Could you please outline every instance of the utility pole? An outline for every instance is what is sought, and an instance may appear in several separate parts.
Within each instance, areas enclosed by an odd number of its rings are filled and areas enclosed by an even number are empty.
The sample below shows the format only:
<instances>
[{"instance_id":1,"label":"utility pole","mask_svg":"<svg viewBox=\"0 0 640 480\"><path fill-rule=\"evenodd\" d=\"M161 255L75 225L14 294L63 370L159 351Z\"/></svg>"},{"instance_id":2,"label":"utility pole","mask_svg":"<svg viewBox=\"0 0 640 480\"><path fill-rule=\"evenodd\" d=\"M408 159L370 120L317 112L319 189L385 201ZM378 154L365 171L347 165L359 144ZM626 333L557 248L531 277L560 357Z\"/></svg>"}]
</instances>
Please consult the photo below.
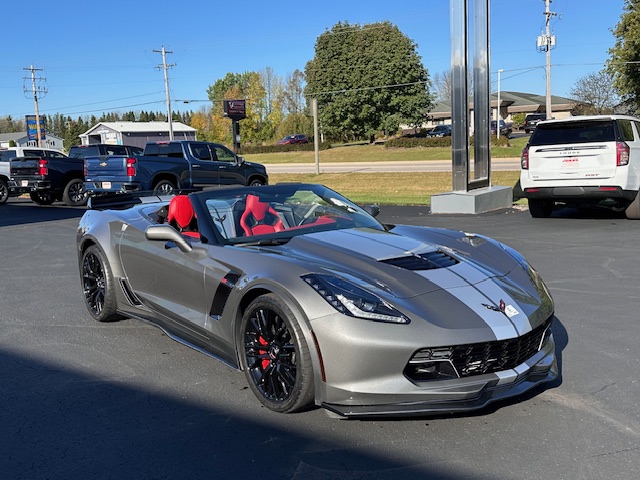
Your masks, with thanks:
<instances>
[{"instance_id":1,"label":"utility pole","mask_svg":"<svg viewBox=\"0 0 640 480\"><path fill-rule=\"evenodd\" d=\"M551 67L550 52L553 46L554 48L556 43L555 35L551 35L550 26L550 19L558 14L550 11L550 4L553 0L543 0L545 3L545 10L544 14L546 18L545 23L546 26L545 33L537 38L537 44L538 50L546 53L546 119L552 119L551 94Z\"/></svg>"},{"instance_id":2,"label":"utility pole","mask_svg":"<svg viewBox=\"0 0 640 480\"><path fill-rule=\"evenodd\" d=\"M42 71L42 68L37 68L32 65L28 67L23 68L23 70L29 70L31 73L31 90L28 90L26 86L22 88L26 94L27 91L32 92L34 100L36 121L37 141L38 148L42 148L42 143L40 123L39 107L38 103L39 95L41 99L47 92L47 87L37 86L36 81L44 81L44 79L40 77L36 78L35 73L37 71Z\"/></svg>"},{"instance_id":3,"label":"utility pole","mask_svg":"<svg viewBox=\"0 0 640 480\"><path fill-rule=\"evenodd\" d=\"M157 66L156 68L162 68L164 71L164 76L166 95L167 112L168 116L169 134L169 139L172 140L174 139L172 122L172 112L171 107L169 86L168 73L168 69L176 65L177 64L166 64L166 53L174 53L171 51L167 51L163 46L161 50L153 50L154 53L161 53L163 62L162 65Z\"/></svg>"},{"instance_id":4,"label":"utility pole","mask_svg":"<svg viewBox=\"0 0 640 480\"><path fill-rule=\"evenodd\" d=\"M501 108L501 74L503 71L503 69L498 69L497 73L498 75L497 99L497 104L496 127L496 134L497 138L500 138L500 130Z\"/></svg>"}]
</instances>

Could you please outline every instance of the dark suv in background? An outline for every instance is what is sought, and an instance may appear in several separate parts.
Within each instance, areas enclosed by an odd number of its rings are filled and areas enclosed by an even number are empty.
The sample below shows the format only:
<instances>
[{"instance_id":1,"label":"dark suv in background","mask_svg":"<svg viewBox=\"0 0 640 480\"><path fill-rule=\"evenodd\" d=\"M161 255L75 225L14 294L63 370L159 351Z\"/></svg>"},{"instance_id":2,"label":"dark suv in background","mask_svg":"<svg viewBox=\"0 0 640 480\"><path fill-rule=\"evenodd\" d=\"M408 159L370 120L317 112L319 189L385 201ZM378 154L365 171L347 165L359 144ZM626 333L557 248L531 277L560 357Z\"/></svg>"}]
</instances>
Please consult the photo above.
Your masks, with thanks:
<instances>
[{"instance_id":1,"label":"dark suv in background","mask_svg":"<svg viewBox=\"0 0 640 480\"><path fill-rule=\"evenodd\" d=\"M530 133L534 131L539 121L546 120L546 113L532 113L526 115L525 119L524 126L525 133Z\"/></svg>"}]
</instances>

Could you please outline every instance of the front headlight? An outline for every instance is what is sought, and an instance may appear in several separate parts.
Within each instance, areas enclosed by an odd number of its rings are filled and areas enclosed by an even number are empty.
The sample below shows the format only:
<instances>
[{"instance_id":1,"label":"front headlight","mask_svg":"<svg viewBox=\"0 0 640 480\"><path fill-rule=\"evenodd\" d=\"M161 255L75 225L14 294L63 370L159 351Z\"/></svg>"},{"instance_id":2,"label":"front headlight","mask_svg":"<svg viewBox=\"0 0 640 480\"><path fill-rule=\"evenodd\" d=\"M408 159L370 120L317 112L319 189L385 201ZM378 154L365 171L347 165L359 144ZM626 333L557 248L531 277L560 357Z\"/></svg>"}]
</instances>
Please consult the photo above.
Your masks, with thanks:
<instances>
[{"instance_id":1,"label":"front headlight","mask_svg":"<svg viewBox=\"0 0 640 480\"><path fill-rule=\"evenodd\" d=\"M308 284L339 312L349 316L379 322L401 324L407 324L411 321L395 308L374 294L338 277L328 275L311 274L301 277Z\"/></svg>"}]
</instances>

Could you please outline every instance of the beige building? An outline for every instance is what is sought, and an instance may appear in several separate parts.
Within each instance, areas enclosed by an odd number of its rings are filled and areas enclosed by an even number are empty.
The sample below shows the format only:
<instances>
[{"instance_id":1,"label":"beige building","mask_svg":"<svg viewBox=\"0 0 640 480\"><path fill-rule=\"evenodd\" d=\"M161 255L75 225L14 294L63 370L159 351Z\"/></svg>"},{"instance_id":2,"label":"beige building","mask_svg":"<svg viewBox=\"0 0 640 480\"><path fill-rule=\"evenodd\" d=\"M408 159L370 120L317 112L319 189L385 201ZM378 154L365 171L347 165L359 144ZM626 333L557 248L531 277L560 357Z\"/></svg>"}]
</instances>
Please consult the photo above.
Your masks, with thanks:
<instances>
[{"instance_id":1,"label":"beige building","mask_svg":"<svg viewBox=\"0 0 640 480\"><path fill-rule=\"evenodd\" d=\"M492 120L500 118L507 122L513 122L513 115L520 113L542 113L546 112L546 96L530 94L521 92L501 91L500 96L500 105L498 106L497 92L490 95L490 102L492 114ZM577 100L556 96L551 96L552 118L559 119L567 118L571 116L573 111L580 102ZM440 124L451 124L451 108L450 101L438 102L430 113L431 120L424 126L431 127ZM470 124L473 125L473 102L470 102Z\"/></svg>"}]
</instances>

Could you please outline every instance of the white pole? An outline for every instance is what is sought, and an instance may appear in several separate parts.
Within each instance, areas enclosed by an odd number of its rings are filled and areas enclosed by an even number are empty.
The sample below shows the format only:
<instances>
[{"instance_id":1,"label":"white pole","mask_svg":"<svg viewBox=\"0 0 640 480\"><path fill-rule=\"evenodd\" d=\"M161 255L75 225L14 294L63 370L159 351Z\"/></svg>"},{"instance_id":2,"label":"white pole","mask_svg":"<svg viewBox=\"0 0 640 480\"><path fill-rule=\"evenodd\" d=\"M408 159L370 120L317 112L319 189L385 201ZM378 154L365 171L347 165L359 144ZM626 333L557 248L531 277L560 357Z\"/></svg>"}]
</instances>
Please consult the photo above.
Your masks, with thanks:
<instances>
[{"instance_id":1,"label":"white pole","mask_svg":"<svg viewBox=\"0 0 640 480\"><path fill-rule=\"evenodd\" d=\"M499 122L501 117L501 110L500 112L501 104L501 83L500 85L501 78L501 74L503 71L503 69L499 69L498 72L498 79L497 102L497 109L496 130L497 138L500 138L500 126Z\"/></svg>"}]
</instances>

